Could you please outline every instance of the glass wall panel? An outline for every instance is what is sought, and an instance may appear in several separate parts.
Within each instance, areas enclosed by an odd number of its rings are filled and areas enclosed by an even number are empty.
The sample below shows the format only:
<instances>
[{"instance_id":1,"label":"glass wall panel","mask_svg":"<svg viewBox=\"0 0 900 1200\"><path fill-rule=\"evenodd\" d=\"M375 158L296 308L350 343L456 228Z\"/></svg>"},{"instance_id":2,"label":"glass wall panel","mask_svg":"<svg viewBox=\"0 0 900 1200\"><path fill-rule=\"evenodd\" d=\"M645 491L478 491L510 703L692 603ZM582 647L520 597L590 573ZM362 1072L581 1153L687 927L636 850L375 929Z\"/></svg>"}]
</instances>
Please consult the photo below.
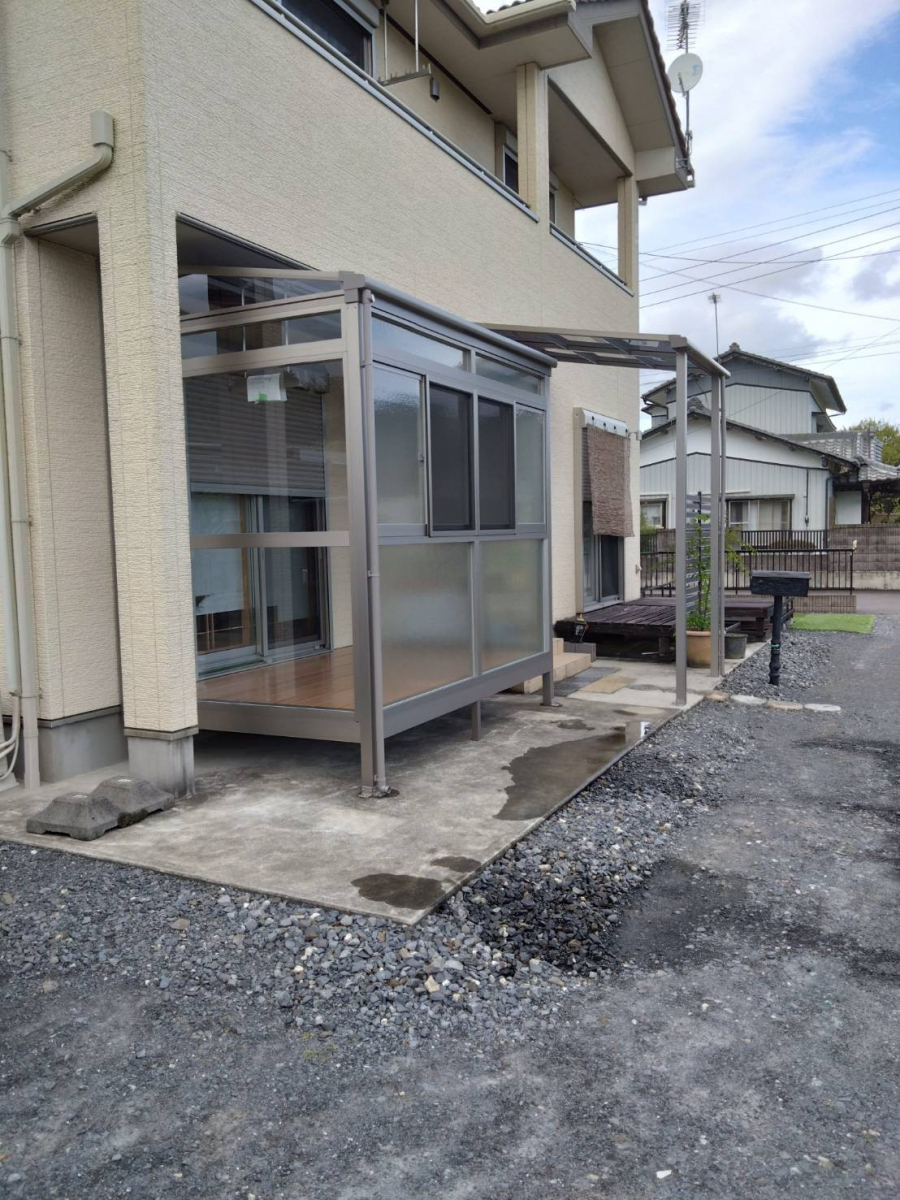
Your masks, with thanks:
<instances>
[{"instance_id":1,"label":"glass wall panel","mask_svg":"<svg viewBox=\"0 0 900 1200\"><path fill-rule=\"evenodd\" d=\"M430 391L430 424L432 512L431 527L436 531L466 530L472 527L473 521L471 456L472 452L472 397L466 393L432 384Z\"/></svg>"},{"instance_id":2,"label":"glass wall panel","mask_svg":"<svg viewBox=\"0 0 900 1200\"><path fill-rule=\"evenodd\" d=\"M346 471L343 431L343 383L341 362L290 365L266 371L242 371L191 377L184 380L189 479L192 491L233 492L243 496L306 497L346 497ZM289 531L275 527L264 532ZM282 506L280 519L289 511ZM326 438L326 422L332 427ZM269 509L275 520L276 508Z\"/></svg>"},{"instance_id":3,"label":"glass wall panel","mask_svg":"<svg viewBox=\"0 0 900 1200\"><path fill-rule=\"evenodd\" d=\"M401 545L381 544L380 553L384 703L388 704L469 677L473 674L471 573L471 544L456 542L433 542Z\"/></svg>"},{"instance_id":4,"label":"glass wall panel","mask_svg":"<svg viewBox=\"0 0 900 1200\"><path fill-rule=\"evenodd\" d=\"M225 327L218 329L182 334L182 359L225 354L336 339L341 337L341 315L335 311Z\"/></svg>"},{"instance_id":5,"label":"glass wall panel","mask_svg":"<svg viewBox=\"0 0 900 1200\"><path fill-rule=\"evenodd\" d=\"M488 530L513 528L515 523L514 508L514 406L482 398L478 405L478 436L480 507L481 529Z\"/></svg>"},{"instance_id":6,"label":"glass wall panel","mask_svg":"<svg viewBox=\"0 0 900 1200\"><path fill-rule=\"evenodd\" d=\"M196 550L192 552L198 673L197 696L202 701L348 710L354 709L354 664L345 548L304 549L252 549ZM334 581L331 611L327 605L328 588Z\"/></svg>"},{"instance_id":7,"label":"glass wall panel","mask_svg":"<svg viewBox=\"0 0 900 1200\"><path fill-rule=\"evenodd\" d=\"M406 353L445 366L460 369L466 369L466 351L457 347L375 316L372 323L373 331L373 342L376 358L379 351Z\"/></svg>"},{"instance_id":8,"label":"glass wall panel","mask_svg":"<svg viewBox=\"0 0 900 1200\"><path fill-rule=\"evenodd\" d=\"M343 290L341 281L315 278L248 276L195 273L183 275L179 278L179 290L180 310L182 315L192 315L285 299L298 299L317 294Z\"/></svg>"},{"instance_id":9,"label":"glass wall panel","mask_svg":"<svg viewBox=\"0 0 900 1200\"><path fill-rule=\"evenodd\" d=\"M542 541L535 539L496 540L487 538L481 542L482 666L483 672L544 650Z\"/></svg>"},{"instance_id":10,"label":"glass wall panel","mask_svg":"<svg viewBox=\"0 0 900 1200\"><path fill-rule=\"evenodd\" d=\"M227 372L189 378L184 381L192 539L273 534L314 534L349 531L342 366L340 361L287 366L271 372ZM353 709L353 658L349 590L348 552L345 547L268 547L251 544L224 548L193 545L192 567L200 699Z\"/></svg>"},{"instance_id":11,"label":"glass wall panel","mask_svg":"<svg viewBox=\"0 0 900 1200\"><path fill-rule=\"evenodd\" d=\"M544 416L540 411L519 406L516 413L516 517L519 524L542 524L545 520L544 469Z\"/></svg>"},{"instance_id":12,"label":"glass wall panel","mask_svg":"<svg viewBox=\"0 0 900 1200\"><path fill-rule=\"evenodd\" d=\"M476 357L476 371L480 376L539 395L542 390L542 377L519 367L479 354Z\"/></svg>"},{"instance_id":13,"label":"glass wall panel","mask_svg":"<svg viewBox=\"0 0 900 1200\"><path fill-rule=\"evenodd\" d=\"M377 366L374 371L374 394L376 441L376 467L378 502L378 521L380 525L404 525L425 526L425 456L423 384L419 377Z\"/></svg>"}]
</instances>

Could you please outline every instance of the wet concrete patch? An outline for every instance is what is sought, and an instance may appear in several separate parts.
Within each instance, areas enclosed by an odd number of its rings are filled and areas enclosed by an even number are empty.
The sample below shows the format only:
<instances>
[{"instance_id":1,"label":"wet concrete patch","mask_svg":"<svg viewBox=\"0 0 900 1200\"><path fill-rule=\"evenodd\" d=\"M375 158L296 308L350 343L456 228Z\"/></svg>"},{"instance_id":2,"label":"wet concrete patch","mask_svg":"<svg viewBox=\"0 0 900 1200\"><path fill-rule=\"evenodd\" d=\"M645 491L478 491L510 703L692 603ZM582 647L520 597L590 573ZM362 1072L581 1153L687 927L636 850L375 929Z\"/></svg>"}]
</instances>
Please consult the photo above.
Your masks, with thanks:
<instances>
[{"instance_id":1,"label":"wet concrete patch","mask_svg":"<svg viewBox=\"0 0 900 1200\"><path fill-rule=\"evenodd\" d=\"M618 755L639 739L639 735L633 736L631 723L604 735L573 740L548 746L534 747L511 761L507 768L513 778L506 790L506 803L495 815L498 820L524 822L545 816L576 788L594 777Z\"/></svg>"},{"instance_id":2,"label":"wet concrete patch","mask_svg":"<svg viewBox=\"0 0 900 1200\"><path fill-rule=\"evenodd\" d=\"M583 730L588 731L594 729L596 726L589 725L581 719L570 719L561 721L556 723L558 728L569 730Z\"/></svg>"},{"instance_id":3,"label":"wet concrete patch","mask_svg":"<svg viewBox=\"0 0 900 1200\"><path fill-rule=\"evenodd\" d=\"M431 877L384 873L374 873L351 880L363 899L407 910L417 910L425 908L437 902L444 894L445 889L442 880Z\"/></svg>"},{"instance_id":4,"label":"wet concrete patch","mask_svg":"<svg viewBox=\"0 0 900 1200\"><path fill-rule=\"evenodd\" d=\"M481 860L474 858L463 856L453 856L451 855L431 860L431 865L436 866L443 867L451 871L463 874L477 869L481 864Z\"/></svg>"}]
</instances>

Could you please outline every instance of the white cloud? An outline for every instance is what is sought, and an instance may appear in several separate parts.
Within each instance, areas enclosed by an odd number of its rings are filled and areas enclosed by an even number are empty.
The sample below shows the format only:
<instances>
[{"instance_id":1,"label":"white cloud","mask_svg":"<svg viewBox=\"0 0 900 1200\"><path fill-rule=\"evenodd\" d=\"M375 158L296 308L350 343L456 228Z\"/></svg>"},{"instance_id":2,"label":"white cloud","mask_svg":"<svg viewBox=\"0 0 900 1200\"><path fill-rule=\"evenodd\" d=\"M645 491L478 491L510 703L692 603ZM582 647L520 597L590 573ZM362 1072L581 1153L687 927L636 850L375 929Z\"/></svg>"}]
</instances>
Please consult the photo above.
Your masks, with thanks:
<instances>
[{"instance_id":1,"label":"white cloud","mask_svg":"<svg viewBox=\"0 0 900 1200\"><path fill-rule=\"evenodd\" d=\"M691 96L697 186L691 192L655 198L641 212L642 248L706 258L766 259L829 241L833 244L796 254L801 259L868 254L900 245L900 145L890 109L898 103L897 79L863 77L859 57L879 40L893 39L900 57L900 0L788 0L706 0L706 18L695 44L704 61L704 77ZM706 265L645 257L644 303L650 303L649 292L679 281L685 286L660 296L666 303L642 309L642 328L684 331L705 349L714 349L713 310L705 294L678 300L688 290L720 291L720 345L736 340L747 349L786 358L832 350L809 365L834 372L849 407L848 422L873 414L900 420L899 356L889 357L900 348L900 253L803 267L777 274L779 262L727 274L735 264ZM746 229L740 242L717 246L711 236L800 214L842 204L847 206L795 219L824 232L806 237L806 229ZM582 214L578 235L589 241L612 241L609 211ZM850 316L744 294L724 286L730 282L754 292L870 315ZM650 0L659 33L664 41L665 0ZM694 287L678 276L649 278L674 267L702 280ZM844 224L867 206L872 216L860 224ZM896 195L849 204L861 197L891 189ZM766 250L765 245L788 238L797 240ZM896 315L897 325L871 318ZM745 278L767 274L753 284Z\"/></svg>"}]
</instances>

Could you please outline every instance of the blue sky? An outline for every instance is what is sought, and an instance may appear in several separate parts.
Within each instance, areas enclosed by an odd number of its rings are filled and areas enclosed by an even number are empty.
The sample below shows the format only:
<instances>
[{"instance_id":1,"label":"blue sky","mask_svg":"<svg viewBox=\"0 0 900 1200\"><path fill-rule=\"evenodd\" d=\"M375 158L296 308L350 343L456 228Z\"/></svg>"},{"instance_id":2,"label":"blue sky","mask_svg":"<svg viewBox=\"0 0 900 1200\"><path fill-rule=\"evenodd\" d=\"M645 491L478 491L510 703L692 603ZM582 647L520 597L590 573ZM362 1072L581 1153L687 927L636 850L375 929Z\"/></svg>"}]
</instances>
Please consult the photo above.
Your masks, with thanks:
<instances>
[{"instance_id":1,"label":"blue sky","mask_svg":"<svg viewBox=\"0 0 900 1200\"><path fill-rule=\"evenodd\" d=\"M849 409L845 424L869 415L900 422L900 256L900 181L900 0L707 0L694 48L704 60L704 77L691 95L697 187L691 192L653 199L641 210L643 266L641 328L652 331L685 333L706 350L716 349L709 291L719 291L720 347L736 341L750 351L799 362L835 376ZM610 211L582 213L577 234L587 242L610 243ZM650 0L661 41L665 44L665 0Z\"/></svg>"}]
</instances>

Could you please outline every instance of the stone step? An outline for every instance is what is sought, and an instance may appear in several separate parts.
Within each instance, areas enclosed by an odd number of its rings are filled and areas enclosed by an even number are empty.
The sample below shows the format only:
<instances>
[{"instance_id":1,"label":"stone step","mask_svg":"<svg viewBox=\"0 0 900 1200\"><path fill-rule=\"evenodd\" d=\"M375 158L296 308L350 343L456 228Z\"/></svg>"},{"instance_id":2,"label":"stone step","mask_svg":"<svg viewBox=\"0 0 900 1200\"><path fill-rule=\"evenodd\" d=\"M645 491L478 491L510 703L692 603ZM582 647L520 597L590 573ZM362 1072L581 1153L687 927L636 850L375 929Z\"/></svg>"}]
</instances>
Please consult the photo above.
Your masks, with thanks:
<instances>
[{"instance_id":1,"label":"stone step","mask_svg":"<svg viewBox=\"0 0 900 1200\"><path fill-rule=\"evenodd\" d=\"M553 672L554 682L560 682L589 668L592 663L592 657L590 653L572 652L557 649L556 643L562 639L554 639ZM511 692L531 694L540 690L542 686L542 676L536 676L506 690Z\"/></svg>"}]
</instances>

